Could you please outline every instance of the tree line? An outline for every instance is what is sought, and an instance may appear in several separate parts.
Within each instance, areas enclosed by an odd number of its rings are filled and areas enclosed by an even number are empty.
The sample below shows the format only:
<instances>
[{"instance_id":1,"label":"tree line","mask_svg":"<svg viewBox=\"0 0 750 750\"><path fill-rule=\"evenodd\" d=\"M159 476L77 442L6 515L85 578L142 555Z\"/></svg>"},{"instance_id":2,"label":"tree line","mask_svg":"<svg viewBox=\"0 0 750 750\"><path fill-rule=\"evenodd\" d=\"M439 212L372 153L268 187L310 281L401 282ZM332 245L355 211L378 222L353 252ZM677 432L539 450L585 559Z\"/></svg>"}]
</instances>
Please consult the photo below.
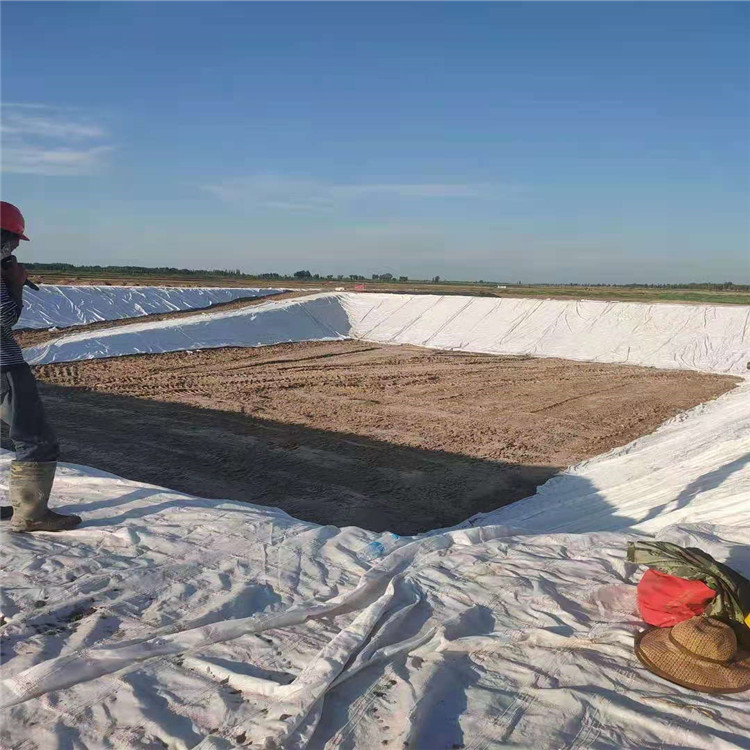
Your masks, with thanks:
<instances>
[{"instance_id":1,"label":"tree line","mask_svg":"<svg viewBox=\"0 0 750 750\"><path fill-rule=\"evenodd\" d=\"M237 278L251 280L329 280L366 281L368 277L358 274L333 274L323 275L306 270L297 271L292 274L281 274L276 272L252 274L242 272L238 269L234 270L226 269L199 270L173 267L162 267L79 265L67 263L31 263L24 263L26 270L40 272L56 272L74 275L160 276L217 277ZM410 281L407 276L395 277L389 273L372 275L370 281Z\"/></svg>"},{"instance_id":2,"label":"tree line","mask_svg":"<svg viewBox=\"0 0 750 750\"><path fill-rule=\"evenodd\" d=\"M369 277L359 274L332 274L324 275L306 270L299 270L292 274L268 273L249 274L236 269L223 269L201 270L171 267L76 265L68 263L24 263L25 267L30 271L43 272L56 272L74 275L151 276L210 277L252 280L304 281L395 282L410 282L409 276L395 276L391 273L373 274ZM750 291L750 284L737 284L730 281L718 283L713 282L669 283L634 283L624 284L571 282L567 284L551 283L533 283L484 281L442 281L448 284L474 284L543 287L550 286L564 286L590 288L622 288L681 289L711 291ZM413 280L440 283L441 277L437 275L427 280Z\"/></svg>"}]
</instances>

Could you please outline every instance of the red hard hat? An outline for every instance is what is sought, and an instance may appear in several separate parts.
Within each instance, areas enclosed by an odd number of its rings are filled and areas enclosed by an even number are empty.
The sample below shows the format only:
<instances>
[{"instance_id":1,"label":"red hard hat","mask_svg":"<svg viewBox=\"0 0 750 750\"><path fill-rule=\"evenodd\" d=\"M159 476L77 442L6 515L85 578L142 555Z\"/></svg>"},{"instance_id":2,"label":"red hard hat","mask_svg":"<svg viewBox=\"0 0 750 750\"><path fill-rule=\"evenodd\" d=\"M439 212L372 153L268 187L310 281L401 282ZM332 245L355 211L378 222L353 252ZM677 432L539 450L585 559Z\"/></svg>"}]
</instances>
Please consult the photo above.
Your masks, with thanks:
<instances>
[{"instance_id":1,"label":"red hard hat","mask_svg":"<svg viewBox=\"0 0 750 750\"><path fill-rule=\"evenodd\" d=\"M14 205L4 201L0 201L0 228L19 235L22 240L28 240L29 238L25 236L25 223L23 215L18 208Z\"/></svg>"}]
</instances>

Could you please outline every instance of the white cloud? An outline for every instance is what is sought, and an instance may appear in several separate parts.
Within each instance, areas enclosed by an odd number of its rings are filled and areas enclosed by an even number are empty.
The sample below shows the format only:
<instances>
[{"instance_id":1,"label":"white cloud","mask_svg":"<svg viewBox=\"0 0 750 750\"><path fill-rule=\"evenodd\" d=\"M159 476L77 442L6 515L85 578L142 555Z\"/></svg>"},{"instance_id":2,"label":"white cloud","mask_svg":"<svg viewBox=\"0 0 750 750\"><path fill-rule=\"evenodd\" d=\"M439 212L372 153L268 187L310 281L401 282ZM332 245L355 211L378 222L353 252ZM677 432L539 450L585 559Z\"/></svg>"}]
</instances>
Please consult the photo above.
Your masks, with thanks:
<instances>
[{"instance_id":1,"label":"white cloud","mask_svg":"<svg viewBox=\"0 0 750 750\"><path fill-rule=\"evenodd\" d=\"M389 194L402 197L435 198L478 197L489 194L493 189L491 185L453 184L428 183L424 184L409 184L395 183L393 184L346 185L337 185L331 186L331 191L336 195L347 197L376 194Z\"/></svg>"},{"instance_id":2,"label":"white cloud","mask_svg":"<svg viewBox=\"0 0 750 750\"><path fill-rule=\"evenodd\" d=\"M203 189L225 201L246 206L295 212L329 213L350 207L358 200L363 198L384 200L403 199L432 200L439 199L497 198L525 190L521 187L484 184L449 183L392 183L352 184L334 183L317 180L292 178L269 175L258 175L253 177L226 180L217 184L204 185Z\"/></svg>"},{"instance_id":3,"label":"white cloud","mask_svg":"<svg viewBox=\"0 0 750 750\"><path fill-rule=\"evenodd\" d=\"M1 129L4 134L22 134L29 137L36 136L66 139L82 139L103 137L106 133L100 126L42 117L29 117L21 115L10 115L3 118Z\"/></svg>"},{"instance_id":4,"label":"white cloud","mask_svg":"<svg viewBox=\"0 0 750 750\"><path fill-rule=\"evenodd\" d=\"M304 212L321 212L329 211L335 207L336 202L330 191L321 183L309 180L285 178L270 176L259 176L249 178L230 180L214 185L206 185L203 189L228 202L246 204L285 211Z\"/></svg>"},{"instance_id":5,"label":"white cloud","mask_svg":"<svg viewBox=\"0 0 750 750\"><path fill-rule=\"evenodd\" d=\"M8 172L54 176L91 174L101 167L103 156L112 151L112 147L102 146L79 150L65 148L49 149L38 147L11 147L3 147L2 156L3 171Z\"/></svg>"},{"instance_id":6,"label":"white cloud","mask_svg":"<svg viewBox=\"0 0 750 750\"><path fill-rule=\"evenodd\" d=\"M8 102L7 101L3 103L3 108L12 108L18 110L26 109L37 110L60 111L67 110L73 110L74 108L66 106L67 107L62 107L55 105L36 103Z\"/></svg>"},{"instance_id":7,"label":"white cloud","mask_svg":"<svg viewBox=\"0 0 750 750\"><path fill-rule=\"evenodd\" d=\"M92 174L102 167L108 154L114 149L112 145L91 144L107 136L106 129L77 109L42 104L20 103L4 103L2 109L2 171L7 172L55 176Z\"/></svg>"}]
</instances>

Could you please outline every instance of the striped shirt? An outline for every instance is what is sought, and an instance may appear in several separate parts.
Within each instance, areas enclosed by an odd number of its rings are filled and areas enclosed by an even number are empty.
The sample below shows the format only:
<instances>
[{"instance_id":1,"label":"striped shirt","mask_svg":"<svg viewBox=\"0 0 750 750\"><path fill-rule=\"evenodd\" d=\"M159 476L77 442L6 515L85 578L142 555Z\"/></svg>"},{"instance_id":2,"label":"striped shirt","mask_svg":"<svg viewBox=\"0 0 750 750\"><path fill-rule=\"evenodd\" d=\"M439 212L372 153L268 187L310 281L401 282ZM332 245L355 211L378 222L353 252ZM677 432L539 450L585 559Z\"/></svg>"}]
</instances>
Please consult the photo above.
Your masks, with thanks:
<instances>
[{"instance_id":1,"label":"striped shirt","mask_svg":"<svg viewBox=\"0 0 750 750\"><path fill-rule=\"evenodd\" d=\"M10 292L4 280L0 288L0 366L4 369L20 365L24 363L22 352L18 344L13 337L12 329L18 320L23 306L20 295L16 298Z\"/></svg>"}]
</instances>

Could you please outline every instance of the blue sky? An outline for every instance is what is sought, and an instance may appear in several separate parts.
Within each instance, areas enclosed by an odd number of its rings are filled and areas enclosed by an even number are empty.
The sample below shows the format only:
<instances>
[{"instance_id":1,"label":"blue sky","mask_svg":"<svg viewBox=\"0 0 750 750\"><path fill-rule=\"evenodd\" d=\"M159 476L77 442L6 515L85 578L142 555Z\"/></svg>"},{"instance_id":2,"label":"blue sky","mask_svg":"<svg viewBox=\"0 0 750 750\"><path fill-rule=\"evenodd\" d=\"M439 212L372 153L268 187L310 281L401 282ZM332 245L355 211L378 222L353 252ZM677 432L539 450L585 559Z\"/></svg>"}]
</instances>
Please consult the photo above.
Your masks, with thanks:
<instances>
[{"instance_id":1,"label":"blue sky","mask_svg":"<svg viewBox=\"0 0 750 750\"><path fill-rule=\"evenodd\" d=\"M677 282L707 280L750 283L750 7L744 3L289 3L237 2L87 3L2 2L2 196L25 211L31 239L22 256L31 261L235 268L250 272L390 273L424 277L565 282Z\"/></svg>"}]
</instances>

